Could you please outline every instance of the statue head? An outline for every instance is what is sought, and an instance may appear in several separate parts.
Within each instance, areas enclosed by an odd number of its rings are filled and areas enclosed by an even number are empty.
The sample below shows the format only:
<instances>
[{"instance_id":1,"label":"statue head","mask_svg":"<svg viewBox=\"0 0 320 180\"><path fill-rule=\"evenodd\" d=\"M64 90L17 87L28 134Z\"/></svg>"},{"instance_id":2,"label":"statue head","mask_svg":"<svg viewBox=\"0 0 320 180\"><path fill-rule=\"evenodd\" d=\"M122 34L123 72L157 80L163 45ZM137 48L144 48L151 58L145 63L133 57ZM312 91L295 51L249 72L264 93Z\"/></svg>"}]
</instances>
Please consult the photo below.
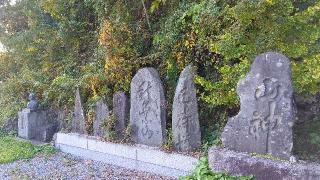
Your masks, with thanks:
<instances>
[{"instance_id":1,"label":"statue head","mask_svg":"<svg viewBox=\"0 0 320 180\"><path fill-rule=\"evenodd\" d=\"M36 100L36 96L35 93L30 93L29 96L28 100L29 98L29 101Z\"/></svg>"},{"instance_id":2,"label":"statue head","mask_svg":"<svg viewBox=\"0 0 320 180\"><path fill-rule=\"evenodd\" d=\"M35 93L30 93L29 95L29 99L28 97L29 101L27 105L27 108L33 110L34 110L38 109L39 105L38 104L38 100L37 102Z\"/></svg>"}]
</instances>

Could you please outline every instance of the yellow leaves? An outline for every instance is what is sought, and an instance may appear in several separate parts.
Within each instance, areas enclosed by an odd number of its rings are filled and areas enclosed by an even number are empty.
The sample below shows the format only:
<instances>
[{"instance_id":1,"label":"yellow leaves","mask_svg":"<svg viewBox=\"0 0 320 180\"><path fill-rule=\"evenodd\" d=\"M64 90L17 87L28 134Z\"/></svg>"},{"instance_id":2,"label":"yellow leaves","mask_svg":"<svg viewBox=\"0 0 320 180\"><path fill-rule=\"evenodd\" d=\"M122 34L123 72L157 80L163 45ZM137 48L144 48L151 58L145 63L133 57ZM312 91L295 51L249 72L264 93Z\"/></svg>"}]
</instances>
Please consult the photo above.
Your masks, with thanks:
<instances>
[{"instance_id":1,"label":"yellow leaves","mask_svg":"<svg viewBox=\"0 0 320 180\"><path fill-rule=\"evenodd\" d=\"M195 42L187 40L186 40L184 44L188 49L192 49L195 45Z\"/></svg>"},{"instance_id":2,"label":"yellow leaves","mask_svg":"<svg viewBox=\"0 0 320 180\"><path fill-rule=\"evenodd\" d=\"M302 93L307 95L316 93L319 91L320 77L320 54L316 54L316 55L305 58L302 62L293 62L292 65L292 69L294 85L295 89L298 93Z\"/></svg>"},{"instance_id":3,"label":"yellow leaves","mask_svg":"<svg viewBox=\"0 0 320 180\"><path fill-rule=\"evenodd\" d=\"M132 73L134 69L136 69L135 65L137 66L138 64L134 64L134 62L131 62L123 57L119 56L112 56L106 59L105 70L107 77L108 82L109 82L115 86L114 88L118 90L123 90L128 91L130 87L130 82L132 78Z\"/></svg>"},{"instance_id":4,"label":"yellow leaves","mask_svg":"<svg viewBox=\"0 0 320 180\"><path fill-rule=\"evenodd\" d=\"M196 43L196 37L197 37L196 33L192 32L188 34L187 34L186 38L187 37L185 41L184 40L184 45L187 49L191 49L195 47Z\"/></svg>"},{"instance_id":5,"label":"yellow leaves","mask_svg":"<svg viewBox=\"0 0 320 180\"><path fill-rule=\"evenodd\" d=\"M33 47L29 47L29 49L28 47L26 51L30 53L37 51L35 50L37 49Z\"/></svg>"},{"instance_id":6,"label":"yellow leaves","mask_svg":"<svg viewBox=\"0 0 320 180\"><path fill-rule=\"evenodd\" d=\"M275 4L274 0L266 0L267 3L271 5L274 5Z\"/></svg>"},{"instance_id":7,"label":"yellow leaves","mask_svg":"<svg viewBox=\"0 0 320 180\"><path fill-rule=\"evenodd\" d=\"M43 0L45 1L41 1L41 5L42 7L46 12L51 14L51 16L57 19L61 19L60 20L65 18L64 15L63 17L59 11L59 4L58 0Z\"/></svg>"},{"instance_id":8,"label":"yellow leaves","mask_svg":"<svg viewBox=\"0 0 320 180\"><path fill-rule=\"evenodd\" d=\"M111 44L112 38L111 39L112 28L111 23L107 21L105 21L100 31L99 38L99 43L107 48L109 48Z\"/></svg>"}]
</instances>

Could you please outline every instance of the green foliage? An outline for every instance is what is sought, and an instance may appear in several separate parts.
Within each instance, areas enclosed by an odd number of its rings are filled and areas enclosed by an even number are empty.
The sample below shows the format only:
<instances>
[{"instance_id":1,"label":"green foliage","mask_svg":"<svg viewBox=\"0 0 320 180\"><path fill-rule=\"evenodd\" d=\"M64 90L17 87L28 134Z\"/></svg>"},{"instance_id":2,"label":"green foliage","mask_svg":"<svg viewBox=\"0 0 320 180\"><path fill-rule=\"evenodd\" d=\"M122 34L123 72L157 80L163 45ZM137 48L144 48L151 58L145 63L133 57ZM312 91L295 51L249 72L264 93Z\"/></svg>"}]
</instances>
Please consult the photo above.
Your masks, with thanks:
<instances>
[{"instance_id":1,"label":"green foliage","mask_svg":"<svg viewBox=\"0 0 320 180\"><path fill-rule=\"evenodd\" d=\"M90 115L87 124L90 130L93 120L92 108L97 99L112 95L116 91L121 90L129 92L131 79L139 68L152 66L158 70L165 87L167 102L168 120L171 116L171 109L176 85L180 72L186 65L191 64L197 68L196 82L198 91L200 116L204 145L220 144L219 135L227 120L227 117L235 114L239 106L239 99L236 93L236 84L247 73L255 55L268 51L277 51L289 57L292 65L292 76L295 93L308 96L318 93L320 88L320 27L320 2L316 0L305 1L287 0L269 0L263 1L241 0L237 1L207 0L190 1L160 0L40 0L22 0L11 6L7 1L2 1L0 7L0 40L8 50L0 54L0 124L8 118L16 115L18 110L26 105L28 93L32 91L36 92L43 106L52 106L72 112L74 101L74 91L78 86L81 90L85 110ZM318 141L313 134L314 143Z\"/></svg>"},{"instance_id":2,"label":"green foliage","mask_svg":"<svg viewBox=\"0 0 320 180\"><path fill-rule=\"evenodd\" d=\"M5 137L0 137L0 163L8 163L16 160L23 159L27 159L33 157L34 154L33 149L33 145L29 142L24 141L20 140L16 140L16 139L12 137L4 136Z\"/></svg>"},{"instance_id":3,"label":"green foliage","mask_svg":"<svg viewBox=\"0 0 320 180\"><path fill-rule=\"evenodd\" d=\"M53 106L57 108L72 109L75 89L80 86L83 90L84 95L89 98L97 96L102 96L109 92L104 72L104 58L100 58L104 52L97 47L98 38L97 33L98 24L92 7L83 1L45 0L38 1L34 0L22 0L13 5L7 4L4 6L0 7L0 11L7 15L0 18L0 40L9 51L2 53L0 57L0 66L7 68L1 69L0 78L1 83L0 92L1 99L0 102L0 123L10 117L16 116L18 110L26 105L27 96L29 92L36 92L43 106Z\"/></svg>"},{"instance_id":4,"label":"green foliage","mask_svg":"<svg viewBox=\"0 0 320 180\"><path fill-rule=\"evenodd\" d=\"M102 125L106 130L105 140L106 139L108 141L115 141L117 139L116 128L115 130L116 126L116 118L112 110L111 112L110 110L109 114L108 119L106 119Z\"/></svg>"},{"instance_id":5,"label":"green foliage","mask_svg":"<svg viewBox=\"0 0 320 180\"><path fill-rule=\"evenodd\" d=\"M57 151L54 146L53 146L49 144L42 144L44 145L40 145L34 146L34 148L33 152L37 155L44 156L48 157L51 156L57 152Z\"/></svg>"},{"instance_id":6,"label":"green foliage","mask_svg":"<svg viewBox=\"0 0 320 180\"><path fill-rule=\"evenodd\" d=\"M28 159L33 157L36 155L41 155L48 156L54 154L56 151L53 146L49 145L46 145L34 146L28 141L18 139L14 136L10 136L0 132L0 164L7 163L18 160L23 159Z\"/></svg>"},{"instance_id":7,"label":"green foliage","mask_svg":"<svg viewBox=\"0 0 320 180\"><path fill-rule=\"evenodd\" d=\"M162 149L166 151L172 151L173 149L173 135L172 128L168 128L170 129L166 129L167 138L165 142L162 146Z\"/></svg>"},{"instance_id":8,"label":"green foliage","mask_svg":"<svg viewBox=\"0 0 320 180\"><path fill-rule=\"evenodd\" d=\"M297 93L313 94L319 91L319 81L317 78L320 72L318 59L320 49L319 42L320 35L319 26L319 2L315 2L305 9L300 9L296 7L293 1L287 0L259 1L249 1L243 0L236 3L223 3L219 1L214 1L206 0L199 3L181 3L180 7L166 20L163 30L156 34L153 42L158 46L158 50L164 53L171 65L173 60L178 64L181 70L187 64L195 64L199 68L198 72L197 83L204 88L203 96L203 100L208 103L217 106L221 105L234 107L238 105L239 101L235 91L238 80L243 77L248 70L254 56L260 53L268 51L278 51L290 57L293 64L293 76L295 89ZM205 56L207 50L208 56ZM204 63L204 67L200 65Z\"/></svg>"},{"instance_id":9,"label":"green foliage","mask_svg":"<svg viewBox=\"0 0 320 180\"><path fill-rule=\"evenodd\" d=\"M247 176L237 177L231 176L227 174L223 173L218 173L212 172L211 168L209 166L208 157L201 157L199 161L199 163L196 168L193 172L192 175L184 177L180 177L179 180L252 180L255 178L252 176Z\"/></svg>"},{"instance_id":10,"label":"green foliage","mask_svg":"<svg viewBox=\"0 0 320 180\"><path fill-rule=\"evenodd\" d=\"M151 13L152 13L157 10L160 6L161 4L165 4L166 2L166 0L152 0L152 3L150 9Z\"/></svg>"},{"instance_id":11,"label":"green foliage","mask_svg":"<svg viewBox=\"0 0 320 180\"><path fill-rule=\"evenodd\" d=\"M294 136L295 134L294 141L294 154L295 154L302 160L306 160L316 162L320 160L319 150L320 152L320 130L319 132L320 126L320 118L314 118L314 119L306 121L302 123L297 123L294 127Z\"/></svg>"}]
</instances>

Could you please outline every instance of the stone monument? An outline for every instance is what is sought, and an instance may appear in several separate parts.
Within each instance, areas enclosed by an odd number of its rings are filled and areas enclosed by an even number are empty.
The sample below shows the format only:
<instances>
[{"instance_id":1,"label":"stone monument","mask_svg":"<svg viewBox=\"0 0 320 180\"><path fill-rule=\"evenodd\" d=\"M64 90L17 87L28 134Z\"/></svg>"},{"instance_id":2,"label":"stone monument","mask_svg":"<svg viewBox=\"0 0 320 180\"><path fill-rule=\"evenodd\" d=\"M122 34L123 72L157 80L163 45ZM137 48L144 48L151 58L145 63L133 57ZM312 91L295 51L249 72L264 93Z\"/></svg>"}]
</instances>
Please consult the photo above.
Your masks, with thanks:
<instances>
[{"instance_id":1,"label":"stone monument","mask_svg":"<svg viewBox=\"0 0 320 180\"><path fill-rule=\"evenodd\" d=\"M95 117L93 125L94 136L104 137L107 133L107 128L106 130L105 124L108 120L109 116L109 109L107 105L105 104L103 100L99 100L96 104L95 111Z\"/></svg>"},{"instance_id":2,"label":"stone monument","mask_svg":"<svg viewBox=\"0 0 320 180\"><path fill-rule=\"evenodd\" d=\"M129 105L129 101L125 93L123 92L116 92L113 97L113 112L116 119L116 124L115 128L117 136L120 138L124 137L124 133L126 129L129 119L130 108Z\"/></svg>"},{"instance_id":3,"label":"stone monument","mask_svg":"<svg viewBox=\"0 0 320 180\"><path fill-rule=\"evenodd\" d=\"M131 83L131 99L130 120L130 124L132 129L132 133L131 135L132 139L135 143L148 145L151 146L161 146L165 142L166 136L166 107L163 105L165 101L164 91L163 86L158 73L154 68L144 68L140 69L134 77Z\"/></svg>"},{"instance_id":4,"label":"stone monument","mask_svg":"<svg viewBox=\"0 0 320 180\"><path fill-rule=\"evenodd\" d=\"M196 93L196 90L194 82L194 73L191 65L189 65L181 73L175 93L173 104L172 121L172 128L173 134L174 148L179 151L191 151L196 149L201 146L201 134L199 122L198 109Z\"/></svg>"},{"instance_id":5,"label":"stone monument","mask_svg":"<svg viewBox=\"0 0 320 180\"><path fill-rule=\"evenodd\" d=\"M85 116L82 104L79 88L77 88L76 93L75 100L75 104L73 117L72 124L72 132L82 134L86 134Z\"/></svg>"},{"instance_id":6,"label":"stone monument","mask_svg":"<svg viewBox=\"0 0 320 180\"><path fill-rule=\"evenodd\" d=\"M222 135L222 141L225 147L232 150L246 152L250 153L267 154L284 159L289 159L292 154L293 140L292 128L294 124L295 110L293 103L293 92L291 80L291 69L289 59L279 53L269 52L260 55L256 57L252 65L249 73L245 79L239 81L237 88L237 92L240 97L241 106L240 111L235 117L229 119Z\"/></svg>"}]
</instances>

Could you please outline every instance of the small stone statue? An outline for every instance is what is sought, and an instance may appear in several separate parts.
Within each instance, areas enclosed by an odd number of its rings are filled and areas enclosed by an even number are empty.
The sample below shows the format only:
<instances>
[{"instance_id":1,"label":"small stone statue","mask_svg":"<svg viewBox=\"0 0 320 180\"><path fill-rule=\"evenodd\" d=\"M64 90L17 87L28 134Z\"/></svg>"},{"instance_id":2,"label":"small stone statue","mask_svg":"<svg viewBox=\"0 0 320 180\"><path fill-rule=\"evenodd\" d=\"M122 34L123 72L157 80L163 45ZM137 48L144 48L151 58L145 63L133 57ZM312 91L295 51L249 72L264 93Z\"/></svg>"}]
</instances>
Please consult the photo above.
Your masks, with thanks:
<instances>
[{"instance_id":1,"label":"small stone statue","mask_svg":"<svg viewBox=\"0 0 320 180\"><path fill-rule=\"evenodd\" d=\"M34 93L30 93L29 96L29 101L27 105L27 108L31 110L37 110L39 106L38 103L38 101L36 99L36 95Z\"/></svg>"}]
</instances>

